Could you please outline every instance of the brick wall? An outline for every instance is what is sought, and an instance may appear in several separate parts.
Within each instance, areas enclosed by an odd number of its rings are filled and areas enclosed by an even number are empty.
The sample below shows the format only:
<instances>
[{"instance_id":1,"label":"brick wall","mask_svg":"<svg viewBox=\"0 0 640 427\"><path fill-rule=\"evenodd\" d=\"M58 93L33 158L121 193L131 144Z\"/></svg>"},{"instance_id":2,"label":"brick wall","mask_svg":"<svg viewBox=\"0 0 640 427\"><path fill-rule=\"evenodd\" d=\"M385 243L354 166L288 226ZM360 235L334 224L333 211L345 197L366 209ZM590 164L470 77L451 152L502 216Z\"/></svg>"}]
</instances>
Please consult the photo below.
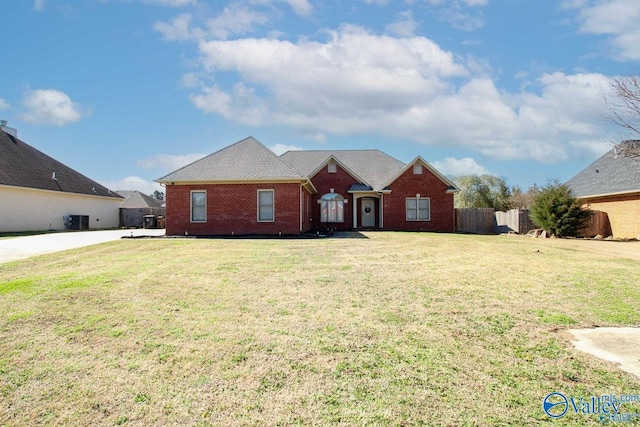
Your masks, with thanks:
<instances>
[{"instance_id":1,"label":"brick wall","mask_svg":"<svg viewBox=\"0 0 640 427\"><path fill-rule=\"evenodd\" d=\"M606 212L608 216L614 238L633 238L640 239L640 194L606 197L587 200L587 207L593 210Z\"/></svg>"},{"instance_id":2,"label":"brick wall","mask_svg":"<svg viewBox=\"0 0 640 427\"><path fill-rule=\"evenodd\" d=\"M455 224L453 194L446 194L447 185L423 166L422 175L414 175L411 167L410 169L390 185L392 192L383 196L384 209L383 214L383 227L387 230L432 231L455 232ZM421 198L430 198L431 217L430 221L406 221L406 197L415 197L419 193Z\"/></svg>"},{"instance_id":3,"label":"brick wall","mask_svg":"<svg viewBox=\"0 0 640 427\"><path fill-rule=\"evenodd\" d=\"M327 166L323 167L311 180L318 193L312 196L310 209L312 214L313 229L318 230L323 230L329 227L339 230L351 230L353 227L353 212L352 199L351 194L347 192L351 186L357 182L354 178L345 171L338 165L335 173L329 173ZM332 187L336 193L341 195L350 202L344 204L344 223L320 223L320 204L317 203L323 195L329 193Z\"/></svg>"},{"instance_id":4,"label":"brick wall","mask_svg":"<svg viewBox=\"0 0 640 427\"><path fill-rule=\"evenodd\" d=\"M229 235L266 234L298 235L300 231L300 184L295 183L287 184L266 184L166 185L166 225L167 235L184 235L186 231L190 235ZM274 190L274 222L257 222L257 191L259 190ZM190 218L190 192L204 190L207 194L207 221L200 223L191 223Z\"/></svg>"}]
</instances>

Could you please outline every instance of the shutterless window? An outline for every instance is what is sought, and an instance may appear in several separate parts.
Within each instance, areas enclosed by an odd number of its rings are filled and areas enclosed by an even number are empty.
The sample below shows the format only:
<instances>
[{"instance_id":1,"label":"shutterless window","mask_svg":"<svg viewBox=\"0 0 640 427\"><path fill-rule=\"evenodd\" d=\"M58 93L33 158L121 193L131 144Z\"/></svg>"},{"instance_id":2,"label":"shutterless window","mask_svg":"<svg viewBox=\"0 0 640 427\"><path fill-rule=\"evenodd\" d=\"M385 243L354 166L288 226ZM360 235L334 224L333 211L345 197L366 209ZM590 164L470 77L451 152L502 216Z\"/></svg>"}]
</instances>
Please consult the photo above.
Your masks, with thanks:
<instances>
[{"instance_id":1,"label":"shutterless window","mask_svg":"<svg viewBox=\"0 0 640 427\"><path fill-rule=\"evenodd\" d=\"M430 221L430 198L406 198L406 221Z\"/></svg>"},{"instance_id":2,"label":"shutterless window","mask_svg":"<svg viewBox=\"0 0 640 427\"><path fill-rule=\"evenodd\" d=\"M206 222L206 191L191 191L191 222Z\"/></svg>"},{"instance_id":3,"label":"shutterless window","mask_svg":"<svg viewBox=\"0 0 640 427\"><path fill-rule=\"evenodd\" d=\"M329 193L322 196L321 201L321 222L330 223L344 222L344 197L339 194L333 193Z\"/></svg>"},{"instance_id":4,"label":"shutterless window","mask_svg":"<svg viewBox=\"0 0 640 427\"><path fill-rule=\"evenodd\" d=\"M274 221L274 190L258 190L258 221L263 222L270 222Z\"/></svg>"},{"instance_id":5,"label":"shutterless window","mask_svg":"<svg viewBox=\"0 0 640 427\"><path fill-rule=\"evenodd\" d=\"M336 173L337 171L337 165L335 162L331 161L328 164L328 173Z\"/></svg>"},{"instance_id":6,"label":"shutterless window","mask_svg":"<svg viewBox=\"0 0 640 427\"><path fill-rule=\"evenodd\" d=\"M423 164L417 163L413 165L413 174L422 174L422 165Z\"/></svg>"}]
</instances>

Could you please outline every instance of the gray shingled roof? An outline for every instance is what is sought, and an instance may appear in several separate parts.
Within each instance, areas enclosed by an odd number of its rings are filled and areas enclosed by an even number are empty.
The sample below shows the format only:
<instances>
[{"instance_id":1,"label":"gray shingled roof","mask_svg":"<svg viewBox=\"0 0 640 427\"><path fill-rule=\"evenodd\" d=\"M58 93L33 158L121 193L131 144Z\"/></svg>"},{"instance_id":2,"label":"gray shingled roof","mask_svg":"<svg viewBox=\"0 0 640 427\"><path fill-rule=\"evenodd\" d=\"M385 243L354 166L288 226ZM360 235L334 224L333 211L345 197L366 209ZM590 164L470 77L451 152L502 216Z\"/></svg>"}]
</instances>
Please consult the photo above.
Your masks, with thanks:
<instances>
[{"instance_id":1,"label":"gray shingled roof","mask_svg":"<svg viewBox=\"0 0 640 427\"><path fill-rule=\"evenodd\" d=\"M251 136L234 144L179 169L157 180L159 182L188 182L237 180L244 181L270 179L302 179L303 176L283 161L264 145Z\"/></svg>"},{"instance_id":2,"label":"gray shingled roof","mask_svg":"<svg viewBox=\"0 0 640 427\"><path fill-rule=\"evenodd\" d=\"M281 155L280 158L292 166L302 174L308 176L321 166L332 156L360 178L364 181L363 184L367 184L377 190L402 169L405 164L383 152L378 150L305 150L301 151L289 151Z\"/></svg>"},{"instance_id":3,"label":"gray shingled roof","mask_svg":"<svg viewBox=\"0 0 640 427\"><path fill-rule=\"evenodd\" d=\"M144 194L138 191L120 191L117 193L127 198L120 204L121 208L135 209L152 208L158 208L162 207L162 202L157 200L150 196Z\"/></svg>"},{"instance_id":4,"label":"gray shingled roof","mask_svg":"<svg viewBox=\"0 0 640 427\"><path fill-rule=\"evenodd\" d=\"M615 148L605 154L572 178L566 183L576 197L583 197L640 191L640 144L640 140L623 141Z\"/></svg>"},{"instance_id":5,"label":"gray shingled roof","mask_svg":"<svg viewBox=\"0 0 640 427\"><path fill-rule=\"evenodd\" d=\"M22 141L0 130L0 184L12 186L81 194L96 195L121 199L121 196L96 182L34 148Z\"/></svg>"}]
</instances>

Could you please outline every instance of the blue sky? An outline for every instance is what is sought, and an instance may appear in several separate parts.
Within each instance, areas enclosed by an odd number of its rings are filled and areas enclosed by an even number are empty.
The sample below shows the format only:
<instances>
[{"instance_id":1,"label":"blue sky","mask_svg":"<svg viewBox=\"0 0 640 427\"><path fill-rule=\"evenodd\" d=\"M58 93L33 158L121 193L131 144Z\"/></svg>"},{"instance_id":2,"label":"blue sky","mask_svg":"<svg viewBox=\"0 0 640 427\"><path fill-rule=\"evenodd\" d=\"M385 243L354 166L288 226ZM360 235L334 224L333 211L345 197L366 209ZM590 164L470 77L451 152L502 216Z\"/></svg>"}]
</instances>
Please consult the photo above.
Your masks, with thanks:
<instances>
[{"instance_id":1,"label":"blue sky","mask_svg":"<svg viewBox=\"0 0 640 427\"><path fill-rule=\"evenodd\" d=\"M589 1L495 0L254 0L221 2L199 0L11 1L0 2L0 118L8 120L24 141L112 189L138 189L150 193L157 185L152 181L185 164L251 135L278 152L288 149L351 149L378 148L407 163L419 154L447 175L490 172L524 188L556 179L566 181L618 141L633 136L605 124L603 97L609 93L609 79L638 72L640 61L640 3L636 0Z\"/></svg>"}]
</instances>

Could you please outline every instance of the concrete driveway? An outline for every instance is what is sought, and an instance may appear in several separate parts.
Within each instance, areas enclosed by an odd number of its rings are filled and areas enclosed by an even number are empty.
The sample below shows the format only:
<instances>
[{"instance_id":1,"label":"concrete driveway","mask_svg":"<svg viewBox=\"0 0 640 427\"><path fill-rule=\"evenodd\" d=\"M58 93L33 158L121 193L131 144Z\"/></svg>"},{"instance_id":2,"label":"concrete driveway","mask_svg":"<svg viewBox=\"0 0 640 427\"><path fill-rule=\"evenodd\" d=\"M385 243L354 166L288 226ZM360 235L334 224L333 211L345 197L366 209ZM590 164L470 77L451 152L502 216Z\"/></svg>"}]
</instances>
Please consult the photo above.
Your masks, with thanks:
<instances>
[{"instance_id":1,"label":"concrete driveway","mask_svg":"<svg viewBox=\"0 0 640 427\"><path fill-rule=\"evenodd\" d=\"M600 328L575 330L568 330L576 339L573 343L576 349L590 354L601 359L619 364L621 370L625 371L640 377L640 328L626 327L604 327Z\"/></svg>"},{"instance_id":2,"label":"concrete driveway","mask_svg":"<svg viewBox=\"0 0 640 427\"><path fill-rule=\"evenodd\" d=\"M0 239L0 263L4 263L27 258L39 255L83 247L121 239L124 236L161 236L165 234L165 229L125 229L121 230L93 231L86 231L55 233L3 239Z\"/></svg>"}]
</instances>

